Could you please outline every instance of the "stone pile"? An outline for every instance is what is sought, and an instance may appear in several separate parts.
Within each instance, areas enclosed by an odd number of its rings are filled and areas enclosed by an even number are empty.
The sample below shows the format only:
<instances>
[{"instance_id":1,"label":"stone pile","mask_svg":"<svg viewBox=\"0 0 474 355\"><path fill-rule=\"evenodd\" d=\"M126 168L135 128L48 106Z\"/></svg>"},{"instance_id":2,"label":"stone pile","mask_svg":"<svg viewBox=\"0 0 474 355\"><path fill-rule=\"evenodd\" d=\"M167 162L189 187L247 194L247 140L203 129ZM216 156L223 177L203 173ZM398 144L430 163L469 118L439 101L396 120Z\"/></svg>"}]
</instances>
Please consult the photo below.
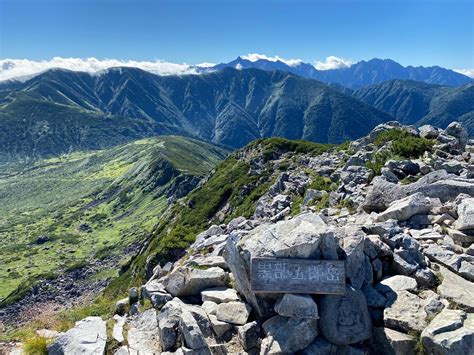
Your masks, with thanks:
<instances>
[{"instance_id":1,"label":"stone pile","mask_svg":"<svg viewBox=\"0 0 474 355\"><path fill-rule=\"evenodd\" d=\"M113 337L122 345L115 354L161 353L166 354L225 354L229 353L270 354L364 354L369 353L412 354L422 345L428 354L474 354L474 145L461 125L453 123L445 131L426 125L419 129L389 123L376 127L370 135L351 144L351 152L331 151L316 157L300 156L301 168L282 173L266 194L258 201L255 215L249 219L238 217L222 225L214 225L197 236L187 255L173 264L160 265L150 272L150 280L139 289L131 289L129 298L118 302ZM264 257L344 261L346 281L346 295L253 293L250 282L251 258ZM371 172L366 166L375 153L388 147L377 148L373 142L380 132L395 127L435 140L433 151L418 159L386 162L379 176L372 179ZM307 170L329 179L338 185L332 192L308 189L314 177ZM330 206L317 212L310 202L327 194ZM58 338L50 349L64 348L67 337L78 336L71 330ZM301 213L291 216L295 195L302 196ZM139 304L148 299L153 308L142 312ZM97 331L97 342L102 346L102 333ZM82 329L80 323L73 329Z\"/></svg>"}]
</instances>

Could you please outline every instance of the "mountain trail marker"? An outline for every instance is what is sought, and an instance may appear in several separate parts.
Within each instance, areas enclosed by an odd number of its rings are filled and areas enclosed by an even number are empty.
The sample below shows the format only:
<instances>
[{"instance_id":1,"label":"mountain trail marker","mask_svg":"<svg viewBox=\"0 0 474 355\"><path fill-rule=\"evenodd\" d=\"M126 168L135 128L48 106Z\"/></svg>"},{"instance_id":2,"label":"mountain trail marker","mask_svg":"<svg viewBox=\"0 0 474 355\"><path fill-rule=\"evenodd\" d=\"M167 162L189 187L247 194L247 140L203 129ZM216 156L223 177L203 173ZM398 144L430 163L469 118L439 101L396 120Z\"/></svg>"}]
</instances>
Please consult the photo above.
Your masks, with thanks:
<instances>
[{"instance_id":1,"label":"mountain trail marker","mask_svg":"<svg viewBox=\"0 0 474 355\"><path fill-rule=\"evenodd\" d=\"M342 295L346 293L345 270L344 261L313 260L308 259L275 258L265 257L256 257L251 259L251 289L255 292L284 293L296 293L327 294Z\"/></svg>"}]
</instances>

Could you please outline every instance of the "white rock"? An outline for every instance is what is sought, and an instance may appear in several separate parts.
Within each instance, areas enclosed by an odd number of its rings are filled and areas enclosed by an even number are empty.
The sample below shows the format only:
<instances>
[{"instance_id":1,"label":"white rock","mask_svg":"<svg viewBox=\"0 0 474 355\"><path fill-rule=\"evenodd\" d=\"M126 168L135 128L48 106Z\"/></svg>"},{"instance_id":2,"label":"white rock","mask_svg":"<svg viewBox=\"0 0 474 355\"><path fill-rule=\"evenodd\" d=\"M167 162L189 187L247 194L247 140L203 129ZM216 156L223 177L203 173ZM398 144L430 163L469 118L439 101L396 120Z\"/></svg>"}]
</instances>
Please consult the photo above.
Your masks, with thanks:
<instances>
[{"instance_id":1,"label":"white rock","mask_svg":"<svg viewBox=\"0 0 474 355\"><path fill-rule=\"evenodd\" d=\"M222 303L218 305L216 315L218 320L225 322L234 324L238 325L242 325L246 324L251 310L251 308L247 303L238 301L236 302Z\"/></svg>"},{"instance_id":2,"label":"white rock","mask_svg":"<svg viewBox=\"0 0 474 355\"><path fill-rule=\"evenodd\" d=\"M417 287L417 283L415 279L407 276L400 275L397 275L390 277L381 281L380 284L381 284L388 287L395 292L406 290L415 290Z\"/></svg>"},{"instance_id":3,"label":"white rock","mask_svg":"<svg viewBox=\"0 0 474 355\"><path fill-rule=\"evenodd\" d=\"M433 354L461 354L469 355L473 353L474 349L474 313L467 314L461 310L443 309L423 331L421 335L421 339L424 346L428 353Z\"/></svg>"},{"instance_id":4,"label":"white rock","mask_svg":"<svg viewBox=\"0 0 474 355\"><path fill-rule=\"evenodd\" d=\"M54 355L73 354L103 354L105 349L107 337L106 330L106 323L99 317L88 317L80 321L76 322L75 327L60 335L48 348L48 354Z\"/></svg>"},{"instance_id":5,"label":"white rock","mask_svg":"<svg viewBox=\"0 0 474 355\"><path fill-rule=\"evenodd\" d=\"M205 303L205 301L211 301L217 303L217 304L231 302L236 301L240 301L236 291L230 288L212 288L210 289L206 289L201 292L202 299Z\"/></svg>"},{"instance_id":6,"label":"white rock","mask_svg":"<svg viewBox=\"0 0 474 355\"><path fill-rule=\"evenodd\" d=\"M405 221L409 219L414 215L419 214L424 214L428 213L432 206L432 203L430 199L426 197L421 193L416 193L412 195L395 201L390 204L388 208L377 216L376 221L382 222L390 219L394 219L400 221Z\"/></svg>"}]
</instances>

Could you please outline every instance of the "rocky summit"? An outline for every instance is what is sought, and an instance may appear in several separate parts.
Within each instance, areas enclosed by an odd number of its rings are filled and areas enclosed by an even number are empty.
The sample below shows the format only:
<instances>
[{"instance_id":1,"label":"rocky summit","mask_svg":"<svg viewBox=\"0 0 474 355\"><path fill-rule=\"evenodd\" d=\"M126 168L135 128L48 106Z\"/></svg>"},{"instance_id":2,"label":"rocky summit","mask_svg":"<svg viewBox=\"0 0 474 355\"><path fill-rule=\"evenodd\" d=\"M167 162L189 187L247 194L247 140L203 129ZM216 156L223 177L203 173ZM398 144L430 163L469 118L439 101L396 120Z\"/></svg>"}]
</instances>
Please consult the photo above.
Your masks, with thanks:
<instances>
[{"instance_id":1,"label":"rocky summit","mask_svg":"<svg viewBox=\"0 0 474 355\"><path fill-rule=\"evenodd\" d=\"M138 269L139 261L128 266L147 278L141 286L130 288L128 298L117 300L114 317L108 318L87 317L65 333L55 334L47 350L52 354L241 354L474 354L474 145L463 126L454 121L444 130L429 126L418 128L391 122L379 125L367 136L344 145L331 147L317 152L296 148L265 150L262 141L234 153L229 159L247 162L245 174L272 172L251 185L242 184L243 195L260 186L251 210L232 205L231 195L205 216L207 225L194 235L185 251L177 254L178 246L166 253L160 245L177 234L170 223L157 231L137 259L146 259L146 265ZM288 292L254 292L250 276L254 257L281 258L343 262L345 270L345 293L300 294ZM188 200L181 201L181 211L200 211L212 196L203 201L198 198L198 193L214 182L212 174ZM175 210L169 221L181 223L183 217ZM231 175L226 183L239 186Z\"/></svg>"}]
</instances>

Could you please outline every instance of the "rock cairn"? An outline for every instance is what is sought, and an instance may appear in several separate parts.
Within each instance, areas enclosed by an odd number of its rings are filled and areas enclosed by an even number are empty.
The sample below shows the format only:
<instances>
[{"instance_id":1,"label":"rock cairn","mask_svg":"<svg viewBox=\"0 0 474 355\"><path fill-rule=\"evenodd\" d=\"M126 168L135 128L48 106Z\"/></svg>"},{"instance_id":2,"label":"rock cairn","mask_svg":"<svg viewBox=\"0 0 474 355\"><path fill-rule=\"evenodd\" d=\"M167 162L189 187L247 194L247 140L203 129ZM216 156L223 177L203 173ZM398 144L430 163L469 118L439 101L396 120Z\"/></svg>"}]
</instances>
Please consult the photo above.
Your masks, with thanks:
<instances>
[{"instance_id":1,"label":"rock cairn","mask_svg":"<svg viewBox=\"0 0 474 355\"><path fill-rule=\"evenodd\" d=\"M365 354L369 353L414 354L422 347L429 354L474 354L474 144L462 126L455 121L443 131L427 125L418 129L390 122L376 127L368 136L353 142L348 151L330 151L317 157L301 156L295 168L282 173L258 203L254 216L249 219L238 217L225 224L212 226L197 236L187 255L173 264L155 266L151 279L139 289L131 288L129 298L117 302L113 337L121 345L114 354L292 354ZM344 261L346 272L346 295L268 294L254 293L250 285L251 258L260 256ZM414 135L434 139L433 153L425 153L420 159L388 160L374 179L367 165L374 155L388 149L389 145L379 148L373 143L379 133L392 128L402 129ZM103 325L96 319L87 318L73 329L59 336L49 349L53 354L74 350L103 347ZM308 188L315 177L307 171L329 179L338 186L332 192ZM301 212L292 217L293 196L302 195ZM317 211L311 202L324 196L328 199L329 207ZM137 304L146 298L154 307L142 312ZM98 323L84 332L84 322Z\"/></svg>"}]
</instances>

